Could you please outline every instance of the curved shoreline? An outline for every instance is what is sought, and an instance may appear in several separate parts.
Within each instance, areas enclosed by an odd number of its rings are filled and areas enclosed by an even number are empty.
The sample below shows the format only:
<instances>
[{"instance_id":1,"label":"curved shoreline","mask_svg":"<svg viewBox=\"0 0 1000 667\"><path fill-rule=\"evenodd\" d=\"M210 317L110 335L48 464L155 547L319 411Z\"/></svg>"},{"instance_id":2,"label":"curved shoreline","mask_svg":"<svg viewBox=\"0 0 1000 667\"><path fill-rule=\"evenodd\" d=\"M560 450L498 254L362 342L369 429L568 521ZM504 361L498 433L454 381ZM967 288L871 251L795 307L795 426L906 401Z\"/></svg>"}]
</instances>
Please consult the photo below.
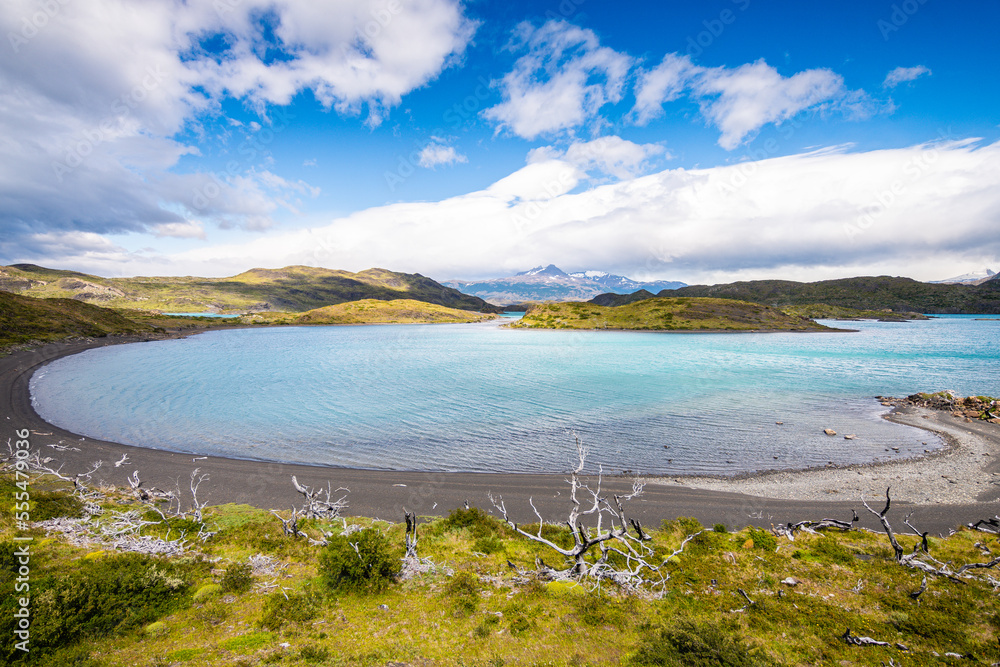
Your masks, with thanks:
<instances>
[{"instance_id":1,"label":"curved shoreline","mask_svg":"<svg viewBox=\"0 0 1000 667\"><path fill-rule=\"evenodd\" d=\"M5 416L0 440L13 437L15 430L29 428L32 446L51 466L72 474L90 469L96 460L104 463L94 476L94 481L122 486L135 469L147 488L184 489L194 467L211 476L201 487L201 498L216 504L235 502L266 508L282 508L301 504L302 497L291 486L292 474L305 484L350 488L348 514L399 520L404 509L426 515L442 515L466 502L488 510L488 492L503 495L515 521L536 520L528 502L532 498L546 520L564 520L567 510L565 474L443 473L375 471L196 456L85 438L47 423L32 408L28 384L34 371L57 358L108 345L164 339L150 336L127 336L110 338L60 341L0 357L0 407ZM930 430L953 442L953 446L928 457L893 462L796 472L769 472L733 479L694 477L648 478L644 495L633 501L629 512L646 523L692 515L706 525L722 523L735 528L752 522L759 525L846 515L859 506L860 492L874 499L892 485L895 503L920 507L916 520L926 529L938 532L1000 513L1000 435L993 425L966 424L948 415L904 415L902 410L893 421ZM631 490L631 479L605 478L604 489L624 494ZM181 338L203 330L167 335ZM125 454L129 461L115 467Z\"/></svg>"}]
</instances>

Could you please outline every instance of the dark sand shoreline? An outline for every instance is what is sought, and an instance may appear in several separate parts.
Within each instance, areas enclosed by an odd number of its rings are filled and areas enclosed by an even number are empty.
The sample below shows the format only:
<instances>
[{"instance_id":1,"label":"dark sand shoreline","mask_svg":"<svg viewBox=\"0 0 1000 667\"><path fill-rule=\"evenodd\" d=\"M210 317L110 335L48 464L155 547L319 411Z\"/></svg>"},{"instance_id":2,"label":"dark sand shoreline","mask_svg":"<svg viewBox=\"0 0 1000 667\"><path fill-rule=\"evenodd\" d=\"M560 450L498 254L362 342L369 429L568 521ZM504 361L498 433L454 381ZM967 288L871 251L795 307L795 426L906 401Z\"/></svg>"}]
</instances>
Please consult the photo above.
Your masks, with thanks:
<instances>
[{"instance_id":1,"label":"dark sand shoreline","mask_svg":"<svg viewBox=\"0 0 1000 667\"><path fill-rule=\"evenodd\" d=\"M32 449L51 461L47 465L70 475L90 469L96 460L104 463L92 479L98 482L126 487L126 478L137 469L145 487L172 489L179 483L188 501L187 482L195 467L211 476L200 487L199 498L212 504L243 503L263 508L282 509L301 504L302 498L291 485L292 474L306 484L349 488L347 514L401 521L405 509L425 516L444 515L465 502L489 510L488 492L502 495L514 520L536 521L528 502L531 497L546 521L563 521L568 513L566 474L440 473L363 470L208 457L156 450L85 438L45 422L32 408L28 384L34 371L55 359L106 345L164 339L160 337L125 336L55 342L0 357L0 412L3 416L0 442L6 442L19 429L30 429ZM803 473L767 473L738 480L713 480L704 478L650 479L642 496L630 502L629 513L649 525L680 516L693 516L706 525L721 523L737 528L751 523L762 526L806 519L850 517L850 510L861 507L857 495L840 494L835 501L806 494L760 493L759 479L772 479L771 491L786 488L789 480L811 474ZM981 493L975 499L960 493L961 502L898 502L900 517L915 509L913 521L926 530L940 532L1000 513L998 495ZM608 477L603 484L606 492L625 493L631 490L631 479ZM906 461L933 473L939 457ZM856 467L814 472L859 476ZM862 468L878 471L900 464L877 464ZM870 515L862 517L863 525L878 528ZM939 433L940 425L918 424ZM169 336L182 337L205 331L199 330ZM983 445L997 448L1000 437ZM129 462L114 466L126 454Z\"/></svg>"}]
</instances>

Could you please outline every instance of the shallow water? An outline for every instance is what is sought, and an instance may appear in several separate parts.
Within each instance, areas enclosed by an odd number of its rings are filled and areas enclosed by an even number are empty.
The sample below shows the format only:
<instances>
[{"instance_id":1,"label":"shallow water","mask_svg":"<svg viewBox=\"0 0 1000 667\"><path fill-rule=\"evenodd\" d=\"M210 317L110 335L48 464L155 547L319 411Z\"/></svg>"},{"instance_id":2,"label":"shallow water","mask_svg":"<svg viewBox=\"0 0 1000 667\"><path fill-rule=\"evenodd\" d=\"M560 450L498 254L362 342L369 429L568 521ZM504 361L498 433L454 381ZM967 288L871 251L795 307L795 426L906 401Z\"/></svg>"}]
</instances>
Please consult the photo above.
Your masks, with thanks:
<instances>
[{"instance_id":1,"label":"shallow water","mask_svg":"<svg viewBox=\"0 0 1000 667\"><path fill-rule=\"evenodd\" d=\"M580 435L590 452L589 460L610 472L733 474L746 471L871 461L911 456L942 444L933 434L884 421L876 395L905 395L923 390L953 389L963 394L1000 394L1000 323L963 316L911 323L841 322L827 324L860 329L859 333L681 334L507 330L495 324L264 328L208 332L186 339L106 347L58 360L36 373L31 383L34 406L48 421L87 436L141 446L230 457L380 469L546 472L565 472L573 455L573 435ZM824 436L823 428L834 428L840 436Z\"/></svg>"}]
</instances>

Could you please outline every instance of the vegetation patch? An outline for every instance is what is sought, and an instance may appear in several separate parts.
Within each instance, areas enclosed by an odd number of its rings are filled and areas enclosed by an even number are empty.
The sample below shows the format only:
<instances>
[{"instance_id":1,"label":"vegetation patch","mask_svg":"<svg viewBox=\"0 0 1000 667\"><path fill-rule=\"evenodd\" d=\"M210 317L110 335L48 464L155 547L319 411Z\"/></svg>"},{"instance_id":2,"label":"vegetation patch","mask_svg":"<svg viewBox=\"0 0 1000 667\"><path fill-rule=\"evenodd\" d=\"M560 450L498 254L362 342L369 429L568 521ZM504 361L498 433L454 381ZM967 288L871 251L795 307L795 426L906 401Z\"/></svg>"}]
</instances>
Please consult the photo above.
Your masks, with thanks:
<instances>
[{"instance_id":1,"label":"vegetation patch","mask_svg":"<svg viewBox=\"0 0 1000 667\"><path fill-rule=\"evenodd\" d=\"M627 302L620 305L604 306L572 302L531 305L522 319L508 326L515 328L551 328L680 331L701 330L728 331L816 331L830 329L806 318L788 315L771 306L729 299L653 297L649 299Z\"/></svg>"}]
</instances>

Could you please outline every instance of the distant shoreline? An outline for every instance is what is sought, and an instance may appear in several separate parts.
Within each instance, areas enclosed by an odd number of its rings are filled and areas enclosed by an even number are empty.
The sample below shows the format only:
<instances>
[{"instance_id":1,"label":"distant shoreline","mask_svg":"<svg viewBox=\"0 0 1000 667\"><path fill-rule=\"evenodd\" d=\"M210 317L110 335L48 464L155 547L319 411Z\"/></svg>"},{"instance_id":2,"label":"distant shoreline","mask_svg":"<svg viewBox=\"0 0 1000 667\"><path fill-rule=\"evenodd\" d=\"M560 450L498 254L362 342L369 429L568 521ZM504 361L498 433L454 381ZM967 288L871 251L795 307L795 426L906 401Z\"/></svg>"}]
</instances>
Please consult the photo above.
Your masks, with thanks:
<instances>
[{"instance_id":1,"label":"distant shoreline","mask_svg":"<svg viewBox=\"0 0 1000 667\"><path fill-rule=\"evenodd\" d=\"M404 510L441 515L466 502L488 510L488 493L502 494L516 521L535 520L528 501L532 499L547 520L564 520L566 508L566 474L448 473L363 470L201 456L145 448L86 438L45 422L32 408L28 383L34 371L52 361L90 349L126 343L187 337L210 330L227 330L237 327L218 327L157 337L129 336L52 343L0 357L0 406L6 417L0 438L13 437L13 430L29 428L33 448L54 467L63 466L64 475L87 471L95 461L103 461L93 480L122 486L135 469L146 487L186 489L186 481L195 467L212 476L202 487L211 504L234 502L279 509L301 504L302 497L291 486L292 474L305 484L350 488L348 514L400 521ZM834 472L879 480L901 463L875 464L815 471L765 473L742 479L719 480L695 477L649 478L643 497L633 502L632 514L647 522L692 515L707 525L720 522L733 526L755 523L759 525L847 513L859 506L858 496L815 493L801 497L783 492L790 488L787 478L807 479L810 475ZM975 498L966 493L955 497L956 502L912 500L898 496L901 505L919 505L926 530L947 530L955 525L1000 513L1000 502L984 493ZM631 479L607 476L604 486L607 491L626 494L631 489ZM976 437L994 451L991 472L1000 472L1000 438ZM944 455L904 462L927 470L928 478ZM772 479L771 493L761 493L761 480ZM942 424L914 424L938 432ZM114 467L126 455L127 463ZM53 446L74 448L61 451Z\"/></svg>"}]
</instances>

